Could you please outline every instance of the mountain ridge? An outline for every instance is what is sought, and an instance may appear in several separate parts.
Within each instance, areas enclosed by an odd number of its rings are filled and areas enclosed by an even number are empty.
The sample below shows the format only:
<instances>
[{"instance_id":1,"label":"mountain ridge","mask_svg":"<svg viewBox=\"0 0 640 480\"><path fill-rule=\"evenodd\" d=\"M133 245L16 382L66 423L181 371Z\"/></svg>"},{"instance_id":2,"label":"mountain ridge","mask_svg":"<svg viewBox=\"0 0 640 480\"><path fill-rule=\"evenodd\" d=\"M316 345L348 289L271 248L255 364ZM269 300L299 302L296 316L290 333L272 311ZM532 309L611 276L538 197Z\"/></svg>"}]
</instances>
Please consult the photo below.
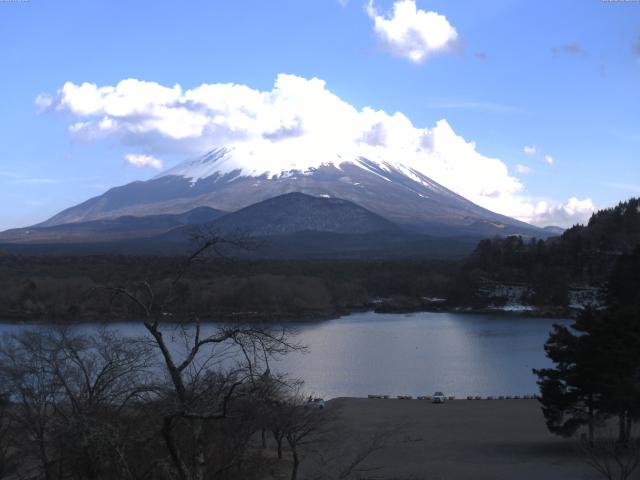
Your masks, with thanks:
<instances>
[{"instance_id":1,"label":"mountain ridge","mask_svg":"<svg viewBox=\"0 0 640 480\"><path fill-rule=\"evenodd\" d=\"M354 203L342 199L326 197L315 197L298 192L291 192L256 203L213 221L210 226L224 232L243 231L250 235L261 236L281 235L307 231L343 234L360 234L385 231L399 231L399 227L391 222Z\"/></svg>"},{"instance_id":2,"label":"mountain ridge","mask_svg":"<svg viewBox=\"0 0 640 480\"><path fill-rule=\"evenodd\" d=\"M78 242L115 241L136 238L148 238L182 226L202 224L216 220L227 213L208 207L198 207L180 214L172 214L152 215L139 217L130 215L113 218L46 226L38 225L32 227L6 230L0 233L0 242L19 243L35 243L39 242L48 243L62 241L71 243Z\"/></svg>"},{"instance_id":3,"label":"mountain ridge","mask_svg":"<svg viewBox=\"0 0 640 480\"><path fill-rule=\"evenodd\" d=\"M293 192L259 202L243 209L220 216L211 221L197 222L166 229L166 218L174 219L172 215L144 217L122 217L112 220L102 220L26 229L26 235L15 241L0 234L0 248L12 253L67 255L117 254L138 255L186 255L195 248L193 241L203 235L213 235L232 240L252 239L248 242L256 247L248 250L225 244L221 246L225 253L239 258L272 259L313 259L458 258L469 252L481 237L476 236L446 237L431 236L408 231L350 201L334 198L314 197L298 192ZM140 236L140 228L131 232L102 231L96 227L107 225L137 225L141 222L146 225L159 219L164 222L162 231L152 231ZM201 207L182 216L189 218L194 217L207 220L205 215L194 215L207 207Z\"/></svg>"},{"instance_id":4,"label":"mountain ridge","mask_svg":"<svg viewBox=\"0 0 640 480\"><path fill-rule=\"evenodd\" d=\"M60 212L38 226L45 226L130 215L144 216L161 212L176 214L202 205L231 212L286 193L298 192L317 197L326 196L350 201L396 224L423 233L456 234L463 232L503 235L520 234L527 236L550 236L545 230L490 211L477 205L434 181L419 171L402 165L370 160L360 157L353 160L345 160L341 158L315 166L288 165L294 169L276 172L246 171L239 167L228 149L217 149L197 159L186 161L147 181L140 181L113 188L103 194Z\"/></svg>"}]
</instances>

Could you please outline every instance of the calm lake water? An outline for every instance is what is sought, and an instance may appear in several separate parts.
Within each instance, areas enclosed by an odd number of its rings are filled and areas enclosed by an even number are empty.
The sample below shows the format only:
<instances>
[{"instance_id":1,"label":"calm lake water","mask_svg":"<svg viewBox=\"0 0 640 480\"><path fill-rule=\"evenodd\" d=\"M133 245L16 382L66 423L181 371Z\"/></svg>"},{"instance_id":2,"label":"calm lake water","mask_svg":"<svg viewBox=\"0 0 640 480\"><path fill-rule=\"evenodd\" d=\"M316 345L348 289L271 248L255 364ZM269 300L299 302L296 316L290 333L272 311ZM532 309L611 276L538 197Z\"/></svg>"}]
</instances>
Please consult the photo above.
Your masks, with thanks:
<instances>
[{"instance_id":1,"label":"calm lake water","mask_svg":"<svg viewBox=\"0 0 640 480\"><path fill-rule=\"evenodd\" d=\"M569 320L533 318L502 314L421 313L401 314L378 314L369 312L349 315L338 319L320 322L286 324L297 331L297 341L308 347L308 352L291 354L279 361L273 368L305 380L305 391L326 398L342 396L365 396L369 394L414 395L432 394L437 389L459 397L469 395L517 395L537 393L536 379L531 370L550 365L544 354L543 346L554 323L569 324ZM133 336L146 334L140 323L115 323L108 326L123 334ZM0 332L29 328L23 325L0 324ZM73 328L89 332L100 327L95 324L83 324Z\"/></svg>"}]
</instances>

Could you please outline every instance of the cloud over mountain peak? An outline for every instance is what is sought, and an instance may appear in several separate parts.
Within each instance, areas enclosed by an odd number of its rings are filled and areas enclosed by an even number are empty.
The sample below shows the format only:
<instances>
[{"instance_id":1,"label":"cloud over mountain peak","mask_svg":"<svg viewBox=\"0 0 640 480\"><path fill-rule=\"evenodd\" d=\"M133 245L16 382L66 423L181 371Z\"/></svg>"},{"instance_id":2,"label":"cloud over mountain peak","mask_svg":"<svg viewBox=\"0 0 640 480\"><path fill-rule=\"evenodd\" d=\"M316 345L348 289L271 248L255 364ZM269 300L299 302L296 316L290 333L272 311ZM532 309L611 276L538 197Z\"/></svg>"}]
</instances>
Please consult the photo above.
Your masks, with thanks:
<instances>
[{"instance_id":1,"label":"cloud over mountain peak","mask_svg":"<svg viewBox=\"0 0 640 480\"><path fill-rule=\"evenodd\" d=\"M446 119L439 120L433 127L418 127L402 112L389 113L369 107L357 108L330 91L323 80L280 73L270 91L260 91L245 85L226 83L205 84L186 90L179 85L167 87L157 83L135 79L122 80L114 86L101 86L91 83L75 84L67 81L54 95L41 95L36 102L46 110L70 114L76 121L69 126L69 134L78 140L90 141L111 137L144 150L141 154L157 160L167 149L189 157L221 146L234 148L240 169L252 174L273 173L296 169L303 170L326 163L363 157L381 164L386 163L422 173L476 203L497 212L531 221L536 213L535 205L522 195L524 186L519 179L511 175L505 163L498 159L485 156L478 152L475 144L456 134ZM140 155L133 164L141 164ZM158 166L148 161L144 165Z\"/></svg>"}]
</instances>

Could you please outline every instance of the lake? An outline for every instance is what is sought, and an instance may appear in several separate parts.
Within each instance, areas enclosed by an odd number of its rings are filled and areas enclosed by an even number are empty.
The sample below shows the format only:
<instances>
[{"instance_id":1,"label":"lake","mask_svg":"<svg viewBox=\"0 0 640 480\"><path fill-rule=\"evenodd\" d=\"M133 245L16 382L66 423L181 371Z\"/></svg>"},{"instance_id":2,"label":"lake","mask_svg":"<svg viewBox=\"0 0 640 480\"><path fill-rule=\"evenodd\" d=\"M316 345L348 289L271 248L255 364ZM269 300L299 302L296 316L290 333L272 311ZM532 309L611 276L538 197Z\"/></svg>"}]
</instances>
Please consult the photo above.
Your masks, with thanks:
<instances>
[{"instance_id":1,"label":"lake","mask_svg":"<svg viewBox=\"0 0 640 480\"><path fill-rule=\"evenodd\" d=\"M436 390L460 397L471 395L523 395L537 393L536 378L530 370L551 365L544 355L543 346L554 323L569 324L570 320L535 318L500 313L494 314L435 313L427 312L404 314L379 314L369 312L348 315L335 320L287 324L297 332L297 341L309 347L307 353L294 353L277 362L273 369L304 379L306 392L327 398L342 396L364 397L369 394L416 395L432 394ZM115 323L108 326L126 335L145 335L144 327L139 323ZM30 327L22 325L0 324L0 333ZM98 324L81 324L73 328L88 331L98 328Z\"/></svg>"}]
</instances>

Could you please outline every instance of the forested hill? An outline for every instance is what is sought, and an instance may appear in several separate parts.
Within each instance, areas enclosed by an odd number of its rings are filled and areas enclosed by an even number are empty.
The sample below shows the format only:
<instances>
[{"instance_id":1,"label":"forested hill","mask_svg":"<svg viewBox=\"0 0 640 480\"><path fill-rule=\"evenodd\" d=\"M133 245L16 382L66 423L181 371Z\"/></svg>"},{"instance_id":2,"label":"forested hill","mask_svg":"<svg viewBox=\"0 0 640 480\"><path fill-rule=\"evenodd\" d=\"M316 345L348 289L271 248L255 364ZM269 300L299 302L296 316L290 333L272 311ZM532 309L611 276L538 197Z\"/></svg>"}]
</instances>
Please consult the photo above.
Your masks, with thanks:
<instances>
[{"instance_id":1,"label":"forested hill","mask_svg":"<svg viewBox=\"0 0 640 480\"><path fill-rule=\"evenodd\" d=\"M560 240L568 246L607 254L617 255L631 253L640 243L640 198L633 198L627 201L619 203L616 207L601 210L593 214L586 226L576 226L564 232Z\"/></svg>"},{"instance_id":2,"label":"forested hill","mask_svg":"<svg viewBox=\"0 0 640 480\"><path fill-rule=\"evenodd\" d=\"M261 319L268 320L324 318L358 310L396 311L467 307L481 309L522 307L535 314L565 315L579 304L586 305L585 296L598 297L598 287L604 286L617 260L640 246L640 199L632 199L613 208L596 213L586 226L575 226L560 236L546 240L530 239L514 236L481 241L471 256L461 261L442 261L407 259L384 261L369 259L343 260L232 260L212 258L197 264L180 285L184 310L208 319ZM112 302L104 287L134 284L146 281L160 292L180 268L184 259L179 257L127 256L108 255L94 256L26 256L0 254L0 319L66 321L138 318L140 314L128 304Z\"/></svg>"},{"instance_id":3,"label":"forested hill","mask_svg":"<svg viewBox=\"0 0 640 480\"><path fill-rule=\"evenodd\" d=\"M547 291L546 300L554 304L568 286L603 286L607 279L616 261L620 256L632 253L635 249L640 247L640 198L633 198L614 207L595 212L586 225L577 225L567 230L560 236L543 240L535 239L525 240L517 236L488 239L480 242L470 257L462 263L461 272L470 288L477 288L479 282L486 281L505 283L528 283L538 292Z\"/></svg>"}]
</instances>

